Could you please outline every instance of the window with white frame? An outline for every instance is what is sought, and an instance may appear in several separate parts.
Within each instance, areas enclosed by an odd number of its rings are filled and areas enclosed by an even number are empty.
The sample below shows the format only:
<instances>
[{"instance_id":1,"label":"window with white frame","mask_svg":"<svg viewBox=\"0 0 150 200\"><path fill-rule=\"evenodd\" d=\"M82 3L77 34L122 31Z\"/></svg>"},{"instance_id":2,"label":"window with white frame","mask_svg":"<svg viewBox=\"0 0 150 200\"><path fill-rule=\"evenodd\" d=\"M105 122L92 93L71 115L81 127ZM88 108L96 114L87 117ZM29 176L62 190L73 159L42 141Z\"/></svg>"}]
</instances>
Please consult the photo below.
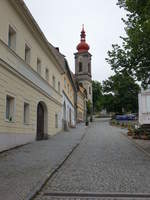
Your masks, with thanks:
<instances>
[{"instance_id":1,"label":"window with white frame","mask_svg":"<svg viewBox=\"0 0 150 200\"><path fill-rule=\"evenodd\" d=\"M29 124L29 110L30 106L29 108L29 103L24 102L24 124Z\"/></svg>"},{"instance_id":2,"label":"window with white frame","mask_svg":"<svg viewBox=\"0 0 150 200\"><path fill-rule=\"evenodd\" d=\"M58 128L58 114L55 114L55 128Z\"/></svg>"},{"instance_id":3,"label":"window with white frame","mask_svg":"<svg viewBox=\"0 0 150 200\"><path fill-rule=\"evenodd\" d=\"M38 57L37 60L37 73L41 75L41 61Z\"/></svg>"},{"instance_id":4,"label":"window with white frame","mask_svg":"<svg viewBox=\"0 0 150 200\"><path fill-rule=\"evenodd\" d=\"M16 50L16 31L14 30L15 29L10 26L9 27L8 36L8 44L9 48L13 49L11 50Z\"/></svg>"},{"instance_id":5,"label":"window with white frame","mask_svg":"<svg viewBox=\"0 0 150 200\"><path fill-rule=\"evenodd\" d=\"M30 64L31 51L30 47L26 44L25 45L25 62L28 64Z\"/></svg>"},{"instance_id":6,"label":"window with white frame","mask_svg":"<svg viewBox=\"0 0 150 200\"><path fill-rule=\"evenodd\" d=\"M48 82L49 80L49 69L47 67L45 70L45 78Z\"/></svg>"},{"instance_id":7,"label":"window with white frame","mask_svg":"<svg viewBox=\"0 0 150 200\"><path fill-rule=\"evenodd\" d=\"M52 79L53 83L53 87L55 88L56 82L55 76L54 75Z\"/></svg>"},{"instance_id":8,"label":"window with white frame","mask_svg":"<svg viewBox=\"0 0 150 200\"><path fill-rule=\"evenodd\" d=\"M14 121L14 117L15 105L15 98L9 95L7 95L6 98L6 119L11 122Z\"/></svg>"}]
</instances>

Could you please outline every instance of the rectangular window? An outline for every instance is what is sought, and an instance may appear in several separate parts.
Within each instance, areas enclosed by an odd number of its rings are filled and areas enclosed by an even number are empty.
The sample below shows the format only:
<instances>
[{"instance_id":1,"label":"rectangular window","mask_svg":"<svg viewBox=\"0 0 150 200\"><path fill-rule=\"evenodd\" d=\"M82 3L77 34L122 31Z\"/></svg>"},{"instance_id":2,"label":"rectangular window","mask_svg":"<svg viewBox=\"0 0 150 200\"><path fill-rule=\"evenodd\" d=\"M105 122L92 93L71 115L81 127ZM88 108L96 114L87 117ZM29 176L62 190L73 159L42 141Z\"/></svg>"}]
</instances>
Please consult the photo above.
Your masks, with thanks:
<instances>
[{"instance_id":1,"label":"rectangular window","mask_svg":"<svg viewBox=\"0 0 150 200\"><path fill-rule=\"evenodd\" d=\"M59 115L55 114L55 128L58 128L58 116Z\"/></svg>"},{"instance_id":2,"label":"rectangular window","mask_svg":"<svg viewBox=\"0 0 150 200\"><path fill-rule=\"evenodd\" d=\"M55 81L55 76L53 76L53 86L55 89L55 85L56 79Z\"/></svg>"},{"instance_id":3,"label":"rectangular window","mask_svg":"<svg viewBox=\"0 0 150 200\"><path fill-rule=\"evenodd\" d=\"M6 119L11 122L12 121L14 120L14 113L15 105L15 101L14 97L7 95L6 98Z\"/></svg>"},{"instance_id":4,"label":"rectangular window","mask_svg":"<svg viewBox=\"0 0 150 200\"><path fill-rule=\"evenodd\" d=\"M31 64L30 63L31 49L27 46L29 45L25 44L25 61L27 64Z\"/></svg>"},{"instance_id":5,"label":"rectangular window","mask_svg":"<svg viewBox=\"0 0 150 200\"><path fill-rule=\"evenodd\" d=\"M69 93L69 84L67 85L68 89L68 95Z\"/></svg>"},{"instance_id":6,"label":"rectangular window","mask_svg":"<svg viewBox=\"0 0 150 200\"><path fill-rule=\"evenodd\" d=\"M37 58L37 73L41 75L41 60Z\"/></svg>"},{"instance_id":7,"label":"rectangular window","mask_svg":"<svg viewBox=\"0 0 150 200\"><path fill-rule=\"evenodd\" d=\"M46 67L45 72L45 78L48 82L49 80L49 71Z\"/></svg>"},{"instance_id":8,"label":"rectangular window","mask_svg":"<svg viewBox=\"0 0 150 200\"><path fill-rule=\"evenodd\" d=\"M91 94L91 87L89 87L89 94Z\"/></svg>"},{"instance_id":9,"label":"rectangular window","mask_svg":"<svg viewBox=\"0 0 150 200\"><path fill-rule=\"evenodd\" d=\"M60 94L60 82L58 82L58 91Z\"/></svg>"},{"instance_id":10,"label":"rectangular window","mask_svg":"<svg viewBox=\"0 0 150 200\"><path fill-rule=\"evenodd\" d=\"M88 73L91 73L91 66L89 62L88 65Z\"/></svg>"},{"instance_id":11,"label":"rectangular window","mask_svg":"<svg viewBox=\"0 0 150 200\"><path fill-rule=\"evenodd\" d=\"M66 89L66 78L64 78L64 86Z\"/></svg>"},{"instance_id":12,"label":"rectangular window","mask_svg":"<svg viewBox=\"0 0 150 200\"><path fill-rule=\"evenodd\" d=\"M72 97L72 88L70 91L70 97Z\"/></svg>"},{"instance_id":13,"label":"rectangular window","mask_svg":"<svg viewBox=\"0 0 150 200\"><path fill-rule=\"evenodd\" d=\"M24 103L24 124L29 124L29 104L28 103Z\"/></svg>"},{"instance_id":14,"label":"rectangular window","mask_svg":"<svg viewBox=\"0 0 150 200\"><path fill-rule=\"evenodd\" d=\"M83 68L82 70L82 62L79 62L79 72L82 72Z\"/></svg>"},{"instance_id":15,"label":"rectangular window","mask_svg":"<svg viewBox=\"0 0 150 200\"><path fill-rule=\"evenodd\" d=\"M9 48L10 48L15 51L16 49L16 31L10 26L9 25L8 38L8 44Z\"/></svg>"}]
</instances>

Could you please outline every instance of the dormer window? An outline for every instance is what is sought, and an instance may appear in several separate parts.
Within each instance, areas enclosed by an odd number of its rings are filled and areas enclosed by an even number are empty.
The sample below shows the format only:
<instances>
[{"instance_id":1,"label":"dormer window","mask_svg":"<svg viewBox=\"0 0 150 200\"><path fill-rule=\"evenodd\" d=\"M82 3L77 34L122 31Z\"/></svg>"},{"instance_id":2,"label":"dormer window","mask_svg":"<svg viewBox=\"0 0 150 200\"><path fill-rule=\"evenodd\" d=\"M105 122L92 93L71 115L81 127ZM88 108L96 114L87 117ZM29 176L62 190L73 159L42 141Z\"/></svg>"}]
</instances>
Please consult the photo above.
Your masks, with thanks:
<instances>
[{"instance_id":1,"label":"dormer window","mask_svg":"<svg viewBox=\"0 0 150 200\"><path fill-rule=\"evenodd\" d=\"M79 62L79 72L82 72L83 70L82 62Z\"/></svg>"}]
</instances>

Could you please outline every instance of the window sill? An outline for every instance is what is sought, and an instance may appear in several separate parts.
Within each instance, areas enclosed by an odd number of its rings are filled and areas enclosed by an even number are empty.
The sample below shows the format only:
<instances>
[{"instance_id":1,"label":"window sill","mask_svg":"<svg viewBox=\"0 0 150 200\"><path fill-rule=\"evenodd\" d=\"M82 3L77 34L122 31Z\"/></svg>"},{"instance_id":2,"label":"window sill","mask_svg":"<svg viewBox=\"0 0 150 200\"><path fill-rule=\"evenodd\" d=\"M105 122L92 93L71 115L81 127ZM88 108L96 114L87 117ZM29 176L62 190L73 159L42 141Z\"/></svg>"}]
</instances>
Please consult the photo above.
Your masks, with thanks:
<instances>
[{"instance_id":1,"label":"window sill","mask_svg":"<svg viewBox=\"0 0 150 200\"><path fill-rule=\"evenodd\" d=\"M31 124L27 123L24 123L25 126L29 126Z\"/></svg>"},{"instance_id":2,"label":"window sill","mask_svg":"<svg viewBox=\"0 0 150 200\"><path fill-rule=\"evenodd\" d=\"M17 121L13 120L11 121L7 119L5 119L5 122L10 123L15 123Z\"/></svg>"}]
</instances>

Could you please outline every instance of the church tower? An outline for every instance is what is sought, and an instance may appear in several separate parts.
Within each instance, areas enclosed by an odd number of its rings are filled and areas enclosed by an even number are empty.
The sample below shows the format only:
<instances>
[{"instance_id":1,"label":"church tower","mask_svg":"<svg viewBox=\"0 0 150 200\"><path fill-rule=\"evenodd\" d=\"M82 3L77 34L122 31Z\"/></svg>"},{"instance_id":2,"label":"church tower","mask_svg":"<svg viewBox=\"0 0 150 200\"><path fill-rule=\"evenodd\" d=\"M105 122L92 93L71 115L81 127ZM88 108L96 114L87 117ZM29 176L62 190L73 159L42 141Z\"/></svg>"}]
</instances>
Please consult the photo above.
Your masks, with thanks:
<instances>
[{"instance_id":1,"label":"church tower","mask_svg":"<svg viewBox=\"0 0 150 200\"><path fill-rule=\"evenodd\" d=\"M84 26L82 27L81 36L81 40L77 47L77 53L73 54L75 55L75 75L77 80L79 84L80 85L81 85L86 89L87 95L87 100L90 100L92 104L92 81L91 64L91 59L92 55L89 52L90 47L89 46L86 42L86 36L84 28Z\"/></svg>"}]
</instances>

